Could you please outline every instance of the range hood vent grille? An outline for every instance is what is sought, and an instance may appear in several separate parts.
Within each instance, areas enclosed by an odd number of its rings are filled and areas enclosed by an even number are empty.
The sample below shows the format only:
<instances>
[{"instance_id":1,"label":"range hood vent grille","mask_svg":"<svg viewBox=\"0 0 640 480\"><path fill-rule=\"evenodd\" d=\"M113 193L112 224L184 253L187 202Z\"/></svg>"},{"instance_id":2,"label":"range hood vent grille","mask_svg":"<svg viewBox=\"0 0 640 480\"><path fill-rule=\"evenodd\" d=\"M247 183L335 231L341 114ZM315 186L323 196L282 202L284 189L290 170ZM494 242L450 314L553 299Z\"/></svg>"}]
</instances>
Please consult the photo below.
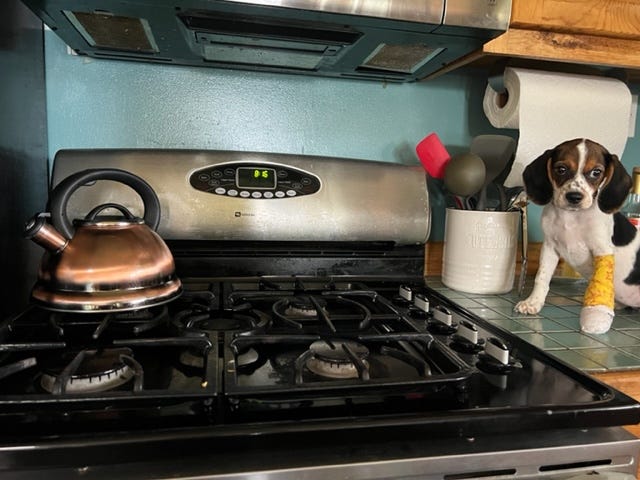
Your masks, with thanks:
<instances>
[{"instance_id":1,"label":"range hood vent grille","mask_svg":"<svg viewBox=\"0 0 640 480\"><path fill-rule=\"evenodd\" d=\"M403 83L423 79L479 48L487 41L507 31L513 0L178 0L21 0L77 54L101 58L217 68Z\"/></svg>"},{"instance_id":2,"label":"range hood vent grille","mask_svg":"<svg viewBox=\"0 0 640 480\"><path fill-rule=\"evenodd\" d=\"M144 19L111 14L107 12L96 11L92 12L65 11L64 13L71 23L87 42L91 46L100 49L119 51L127 51L143 53L158 53L158 48L152 34L148 21Z\"/></svg>"},{"instance_id":3,"label":"range hood vent grille","mask_svg":"<svg viewBox=\"0 0 640 480\"><path fill-rule=\"evenodd\" d=\"M411 74L413 73L444 50L443 48L433 48L424 44L417 44L395 45L381 44L372 54L358 69L372 69Z\"/></svg>"}]
</instances>

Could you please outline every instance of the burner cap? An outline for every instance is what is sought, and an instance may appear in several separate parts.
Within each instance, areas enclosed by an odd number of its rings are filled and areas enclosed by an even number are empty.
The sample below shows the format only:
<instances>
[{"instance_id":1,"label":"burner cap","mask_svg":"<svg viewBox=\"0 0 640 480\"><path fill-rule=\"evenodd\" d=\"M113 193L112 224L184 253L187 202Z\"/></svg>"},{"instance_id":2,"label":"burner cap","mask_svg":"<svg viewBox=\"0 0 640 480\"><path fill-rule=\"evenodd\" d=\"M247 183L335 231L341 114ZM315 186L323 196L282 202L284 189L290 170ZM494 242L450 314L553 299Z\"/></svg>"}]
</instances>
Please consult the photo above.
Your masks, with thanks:
<instances>
[{"instance_id":1,"label":"burner cap","mask_svg":"<svg viewBox=\"0 0 640 480\"><path fill-rule=\"evenodd\" d=\"M294 317L298 316L303 317L315 317L318 313L315 306L311 302L308 298L293 298L289 303L287 307L284 312L285 315Z\"/></svg>"},{"instance_id":2,"label":"burner cap","mask_svg":"<svg viewBox=\"0 0 640 480\"><path fill-rule=\"evenodd\" d=\"M85 350L83 359L67 381L65 391L67 393L88 393L112 390L126 383L134 377L135 372L133 368L123 362L121 355L132 356L131 350L127 348L113 348L102 350ZM57 359L50 362L43 372L40 382L43 389L49 393L53 393L56 380L70 363L75 359L80 352L69 352L62 355Z\"/></svg>"},{"instance_id":3,"label":"burner cap","mask_svg":"<svg viewBox=\"0 0 640 480\"><path fill-rule=\"evenodd\" d=\"M369 351L366 346L356 342L348 340L331 340L331 344L326 341L317 341L311 344L310 349L313 355L306 363L307 368L312 372L323 377L339 379L358 378L359 376L358 370L344 347L345 346L368 367L368 363L365 359L369 356Z\"/></svg>"}]
</instances>

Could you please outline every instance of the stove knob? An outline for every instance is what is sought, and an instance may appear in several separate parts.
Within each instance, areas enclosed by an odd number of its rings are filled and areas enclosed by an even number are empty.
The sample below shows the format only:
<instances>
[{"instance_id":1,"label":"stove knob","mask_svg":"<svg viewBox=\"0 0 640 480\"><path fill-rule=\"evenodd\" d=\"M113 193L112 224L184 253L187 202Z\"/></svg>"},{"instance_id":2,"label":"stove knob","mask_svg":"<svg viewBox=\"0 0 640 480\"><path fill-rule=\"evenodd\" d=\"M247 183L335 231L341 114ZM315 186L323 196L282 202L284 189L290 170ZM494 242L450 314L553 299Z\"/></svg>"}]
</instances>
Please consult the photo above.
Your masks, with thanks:
<instances>
[{"instance_id":1,"label":"stove knob","mask_svg":"<svg viewBox=\"0 0 640 480\"><path fill-rule=\"evenodd\" d=\"M429 302L425 295L421 294L416 294L414 297L414 306L423 312L427 313L429 310Z\"/></svg>"},{"instance_id":2,"label":"stove knob","mask_svg":"<svg viewBox=\"0 0 640 480\"><path fill-rule=\"evenodd\" d=\"M413 299L413 293L410 287L403 285L402 284L399 288L399 296L405 300L411 302Z\"/></svg>"},{"instance_id":3,"label":"stove knob","mask_svg":"<svg viewBox=\"0 0 640 480\"><path fill-rule=\"evenodd\" d=\"M437 321L442 323L447 326L451 327L453 322L451 312L446 308L439 305L434 307L432 312L433 314L433 318Z\"/></svg>"},{"instance_id":4,"label":"stove knob","mask_svg":"<svg viewBox=\"0 0 640 480\"><path fill-rule=\"evenodd\" d=\"M478 344L478 330L476 326L470 322L466 320L461 320L457 332L457 336L465 340L474 345Z\"/></svg>"},{"instance_id":5,"label":"stove knob","mask_svg":"<svg viewBox=\"0 0 640 480\"><path fill-rule=\"evenodd\" d=\"M485 354L492 358L496 360L503 365L509 365L509 360L510 354L507 345L496 337L490 337L487 341L485 347Z\"/></svg>"}]
</instances>

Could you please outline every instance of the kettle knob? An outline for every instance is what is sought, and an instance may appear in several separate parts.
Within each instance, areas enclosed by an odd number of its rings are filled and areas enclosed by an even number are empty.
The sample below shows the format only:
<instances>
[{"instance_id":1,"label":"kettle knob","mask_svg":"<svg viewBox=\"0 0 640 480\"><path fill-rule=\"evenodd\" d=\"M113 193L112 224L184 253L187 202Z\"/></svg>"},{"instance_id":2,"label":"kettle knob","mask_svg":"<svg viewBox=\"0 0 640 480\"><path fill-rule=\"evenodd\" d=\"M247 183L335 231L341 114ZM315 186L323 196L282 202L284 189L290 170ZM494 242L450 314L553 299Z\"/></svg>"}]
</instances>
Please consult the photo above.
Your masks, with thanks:
<instances>
[{"instance_id":1,"label":"kettle knob","mask_svg":"<svg viewBox=\"0 0 640 480\"><path fill-rule=\"evenodd\" d=\"M122 183L132 188L141 197L144 207L144 221L151 229L156 230L160 220L160 202L153 188L143 179L129 172L118 169L87 169L71 175L60 182L51 193L50 204L51 220L56 229L68 238L72 238L74 230L72 223L67 214L67 206L69 199L76 190L87 183L99 180L110 180Z\"/></svg>"}]
</instances>

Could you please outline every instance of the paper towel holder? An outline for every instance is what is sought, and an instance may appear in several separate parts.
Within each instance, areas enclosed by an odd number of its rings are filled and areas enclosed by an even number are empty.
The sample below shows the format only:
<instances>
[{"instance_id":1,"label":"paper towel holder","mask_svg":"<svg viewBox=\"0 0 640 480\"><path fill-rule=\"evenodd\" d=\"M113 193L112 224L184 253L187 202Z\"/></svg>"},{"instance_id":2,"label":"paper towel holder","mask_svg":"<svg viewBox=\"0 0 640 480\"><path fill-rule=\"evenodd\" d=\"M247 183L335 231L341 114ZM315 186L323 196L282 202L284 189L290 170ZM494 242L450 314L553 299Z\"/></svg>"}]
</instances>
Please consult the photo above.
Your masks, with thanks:
<instances>
[{"instance_id":1,"label":"paper towel holder","mask_svg":"<svg viewBox=\"0 0 640 480\"><path fill-rule=\"evenodd\" d=\"M498 107L502 108L508 103L509 95L504 83L504 76L505 70L509 63L509 59L499 59L490 66L488 74L488 82L491 87L498 95L496 101Z\"/></svg>"}]
</instances>

